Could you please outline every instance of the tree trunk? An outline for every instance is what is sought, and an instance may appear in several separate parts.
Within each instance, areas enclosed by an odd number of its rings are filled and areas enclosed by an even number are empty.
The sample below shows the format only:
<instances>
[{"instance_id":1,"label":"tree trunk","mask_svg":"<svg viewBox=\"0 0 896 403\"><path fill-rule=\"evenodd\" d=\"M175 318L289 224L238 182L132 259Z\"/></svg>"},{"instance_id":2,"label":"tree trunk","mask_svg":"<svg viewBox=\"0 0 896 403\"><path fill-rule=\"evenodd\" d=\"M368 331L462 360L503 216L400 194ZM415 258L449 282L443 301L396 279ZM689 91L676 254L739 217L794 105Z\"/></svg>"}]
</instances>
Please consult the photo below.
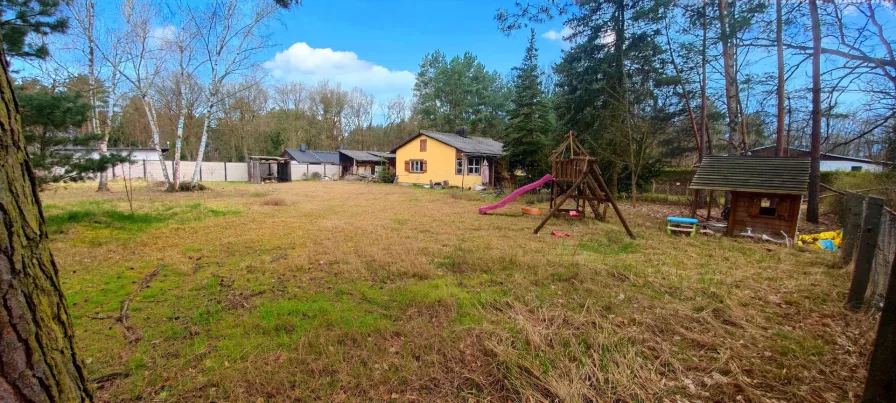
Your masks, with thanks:
<instances>
[{"instance_id":1,"label":"tree trunk","mask_svg":"<svg viewBox=\"0 0 896 403\"><path fill-rule=\"evenodd\" d=\"M206 114L204 119L201 138L197 155L196 162L194 168L193 177L191 183L191 187L197 186L199 182L201 169L207 142L208 128L210 118L210 114Z\"/></svg>"},{"instance_id":2,"label":"tree trunk","mask_svg":"<svg viewBox=\"0 0 896 403\"><path fill-rule=\"evenodd\" d=\"M166 186L170 188L171 184L160 143L160 136L155 116L154 107L151 98L144 94L142 97L142 101L152 134L153 140L153 148L156 150L161 166L162 175L165 182Z\"/></svg>"},{"instance_id":3,"label":"tree trunk","mask_svg":"<svg viewBox=\"0 0 896 403\"><path fill-rule=\"evenodd\" d=\"M777 107L776 142L776 157L784 157L785 96L785 71L783 45L783 23L782 0L775 0L776 14L776 31L777 53Z\"/></svg>"},{"instance_id":4,"label":"tree trunk","mask_svg":"<svg viewBox=\"0 0 896 403\"><path fill-rule=\"evenodd\" d=\"M741 154L736 145L740 143L740 128L737 96L736 89L737 78L735 73L735 69L733 57L733 51L729 36L726 12L727 6L727 0L718 0L718 9L721 34L721 41L725 83L726 107L728 120L727 124L728 128L728 151L729 155Z\"/></svg>"},{"instance_id":5,"label":"tree trunk","mask_svg":"<svg viewBox=\"0 0 896 403\"><path fill-rule=\"evenodd\" d=\"M819 223L820 170L821 111L821 30L817 4L817 0L808 0L812 27L813 45L812 72L812 110L810 148L810 169L807 214L807 221L811 223Z\"/></svg>"},{"instance_id":6,"label":"tree trunk","mask_svg":"<svg viewBox=\"0 0 896 403\"><path fill-rule=\"evenodd\" d=\"M15 99L6 56L0 42L0 97L3 103L0 115L0 220L4 227L0 239L0 291L3 301L0 316L0 373L0 402L77 402L92 400L83 367L76 353L71 319L61 288L57 267L48 246L48 239L34 175L28 159L24 138L21 130L18 104Z\"/></svg>"}]
</instances>

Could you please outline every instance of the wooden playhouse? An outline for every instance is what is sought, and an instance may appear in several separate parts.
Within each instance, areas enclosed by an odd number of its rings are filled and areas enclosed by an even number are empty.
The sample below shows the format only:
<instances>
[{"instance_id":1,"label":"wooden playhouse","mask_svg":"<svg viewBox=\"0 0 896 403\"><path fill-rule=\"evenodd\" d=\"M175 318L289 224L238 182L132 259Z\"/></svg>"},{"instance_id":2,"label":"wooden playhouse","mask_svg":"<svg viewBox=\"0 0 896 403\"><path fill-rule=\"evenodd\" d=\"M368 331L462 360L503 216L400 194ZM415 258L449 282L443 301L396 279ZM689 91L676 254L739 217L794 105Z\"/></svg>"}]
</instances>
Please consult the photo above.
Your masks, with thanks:
<instances>
[{"instance_id":1,"label":"wooden playhouse","mask_svg":"<svg viewBox=\"0 0 896 403\"><path fill-rule=\"evenodd\" d=\"M759 157L706 156L700 165L689 187L692 190L731 192L731 199L726 236L737 236L748 233L756 235L767 235L771 237L779 237L784 232L791 240L795 238L800 217L802 197L807 194L810 163L809 159Z\"/></svg>"}]
</instances>

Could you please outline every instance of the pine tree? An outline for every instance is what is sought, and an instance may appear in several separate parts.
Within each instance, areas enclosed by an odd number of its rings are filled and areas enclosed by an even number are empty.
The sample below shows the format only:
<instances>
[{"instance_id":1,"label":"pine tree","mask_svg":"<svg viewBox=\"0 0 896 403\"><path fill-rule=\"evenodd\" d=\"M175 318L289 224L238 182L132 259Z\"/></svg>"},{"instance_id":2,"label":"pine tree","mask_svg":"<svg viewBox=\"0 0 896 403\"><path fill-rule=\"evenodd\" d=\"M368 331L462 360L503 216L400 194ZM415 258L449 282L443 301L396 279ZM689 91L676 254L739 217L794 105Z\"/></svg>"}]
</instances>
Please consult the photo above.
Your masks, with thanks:
<instances>
[{"instance_id":1,"label":"pine tree","mask_svg":"<svg viewBox=\"0 0 896 403\"><path fill-rule=\"evenodd\" d=\"M0 206L4 230L0 240L0 286L4 294L4 302L0 314L3 332L3 342L0 346L3 363L0 367L0 402L79 402L92 400L83 365L76 351L70 314L62 291L57 267L49 248L49 242L38 194L38 186L27 154L25 141L21 128L19 106L14 93L6 51L16 52L6 41L9 26L1 26L0 31L0 100L4 106L0 115ZM28 16L37 14L43 6L36 6L29 1L3 1L0 6L4 15ZM30 29L25 25L18 39L25 44ZM43 29L40 24L35 24L32 31L40 35Z\"/></svg>"},{"instance_id":2,"label":"pine tree","mask_svg":"<svg viewBox=\"0 0 896 403\"><path fill-rule=\"evenodd\" d=\"M91 149L99 138L97 133L78 135L74 131L88 121L92 105L77 92L65 91L53 91L43 86L38 86L34 90L26 91L21 87L17 88L23 134L28 145L28 151L38 187L53 182L82 181L93 175L103 172L111 166L127 162L129 157L117 154L109 154L92 158L86 158L89 152L78 152L64 148L74 147Z\"/></svg>"},{"instance_id":3,"label":"pine tree","mask_svg":"<svg viewBox=\"0 0 896 403\"><path fill-rule=\"evenodd\" d=\"M542 75L538 65L538 50L535 43L536 39L536 32L532 29L528 46L521 65L512 69L515 73L512 90L511 107L508 112L509 122L506 132L506 138L505 149L508 154L511 172L519 169L526 173L526 181L532 178L537 178L548 171L547 158L549 151L548 139L551 133L553 118L548 105L542 83Z\"/></svg>"}]
</instances>

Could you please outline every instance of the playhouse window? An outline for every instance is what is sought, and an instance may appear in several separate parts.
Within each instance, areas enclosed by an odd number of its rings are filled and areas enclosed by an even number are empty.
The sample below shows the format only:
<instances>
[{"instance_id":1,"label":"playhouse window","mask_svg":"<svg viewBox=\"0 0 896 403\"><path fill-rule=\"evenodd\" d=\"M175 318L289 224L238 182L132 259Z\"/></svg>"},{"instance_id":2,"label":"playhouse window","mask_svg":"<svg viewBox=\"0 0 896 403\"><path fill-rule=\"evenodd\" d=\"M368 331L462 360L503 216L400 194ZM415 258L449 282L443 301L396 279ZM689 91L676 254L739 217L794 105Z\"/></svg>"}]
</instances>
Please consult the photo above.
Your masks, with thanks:
<instances>
[{"instance_id":1,"label":"playhouse window","mask_svg":"<svg viewBox=\"0 0 896 403\"><path fill-rule=\"evenodd\" d=\"M419 145L420 143L420 152L426 152L427 150L427 139L421 139Z\"/></svg>"},{"instance_id":2,"label":"playhouse window","mask_svg":"<svg viewBox=\"0 0 896 403\"><path fill-rule=\"evenodd\" d=\"M461 159L456 159L456 175L463 175L463 160Z\"/></svg>"},{"instance_id":3,"label":"playhouse window","mask_svg":"<svg viewBox=\"0 0 896 403\"><path fill-rule=\"evenodd\" d=\"M777 198L761 198L760 203L758 215L763 216L771 217L775 217L777 212L778 200Z\"/></svg>"},{"instance_id":4,"label":"playhouse window","mask_svg":"<svg viewBox=\"0 0 896 403\"><path fill-rule=\"evenodd\" d=\"M410 163L410 172L415 173L420 173L424 172L423 164L423 160L411 160Z\"/></svg>"},{"instance_id":5,"label":"playhouse window","mask_svg":"<svg viewBox=\"0 0 896 403\"><path fill-rule=\"evenodd\" d=\"M481 158L472 158L468 158L467 175L479 175L481 171L480 172L481 166Z\"/></svg>"}]
</instances>

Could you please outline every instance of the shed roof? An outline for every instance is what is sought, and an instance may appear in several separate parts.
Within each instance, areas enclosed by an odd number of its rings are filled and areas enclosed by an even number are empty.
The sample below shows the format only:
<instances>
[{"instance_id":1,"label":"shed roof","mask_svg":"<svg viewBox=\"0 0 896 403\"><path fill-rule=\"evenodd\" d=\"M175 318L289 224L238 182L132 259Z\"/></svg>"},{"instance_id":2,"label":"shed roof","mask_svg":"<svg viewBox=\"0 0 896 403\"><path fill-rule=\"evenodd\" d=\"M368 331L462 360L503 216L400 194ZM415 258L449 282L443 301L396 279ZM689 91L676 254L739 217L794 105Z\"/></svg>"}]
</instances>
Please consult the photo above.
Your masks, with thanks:
<instances>
[{"instance_id":1,"label":"shed roof","mask_svg":"<svg viewBox=\"0 0 896 403\"><path fill-rule=\"evenodd\" d=\"M806 159L792 158L758 157L706 156L697 171L689 187L691 189L730 191L743 191L763 193L792 194L806 194L808 187L810 161Z\"/></svg>"},{"instance_id":2,"label":"shed roof","mask_svg":"<svg viewBox=\"0 0 896 403\"><path fill-rule=\"evenodd\" d=\"M378 162L385 158L377 155L373 152L366 151L348 150L340 150L339 152L357 161L362 162ZM391 156L394 158L394 155Z\"/></svg>"},{"instance_id":3,"label":"shed roof","mask_svg":"<svg viewBox=\"0 0 896 403\"><path fill-rule=\"evenodd\" d=\"M338 152L333 151L329 151L307 150L303 151L299 149L285 149L283 155L287 156L299 163L322 164L339 164L339 159Z\"/></svg>"},{"instance_id":4,"label":"shed roof","mask_svg":"<svg viewBox=\"0 0 896 403\"><path fill-rule=\"evenodd\" d=\"M368 153L378 157L388 159L393 159L397 156L393 153L382 152L374 151L368 151Z\"/></svg>"},{"instance_id":5,"label":"shed roof","mask_svg":"<svg viewBox=\"0 0 896 403\"><path fill-rule=\"evenodd\" d=\"M393 154L399 148L421 135L425 135L438 141L455 148L462 152L476 155L495 156L499 156L503 154L503 144L490 138L470 136L465 137L457 134L437 132L435 131L421 131L396 147L392 150Z\"/></svg>"}]
</instances>

